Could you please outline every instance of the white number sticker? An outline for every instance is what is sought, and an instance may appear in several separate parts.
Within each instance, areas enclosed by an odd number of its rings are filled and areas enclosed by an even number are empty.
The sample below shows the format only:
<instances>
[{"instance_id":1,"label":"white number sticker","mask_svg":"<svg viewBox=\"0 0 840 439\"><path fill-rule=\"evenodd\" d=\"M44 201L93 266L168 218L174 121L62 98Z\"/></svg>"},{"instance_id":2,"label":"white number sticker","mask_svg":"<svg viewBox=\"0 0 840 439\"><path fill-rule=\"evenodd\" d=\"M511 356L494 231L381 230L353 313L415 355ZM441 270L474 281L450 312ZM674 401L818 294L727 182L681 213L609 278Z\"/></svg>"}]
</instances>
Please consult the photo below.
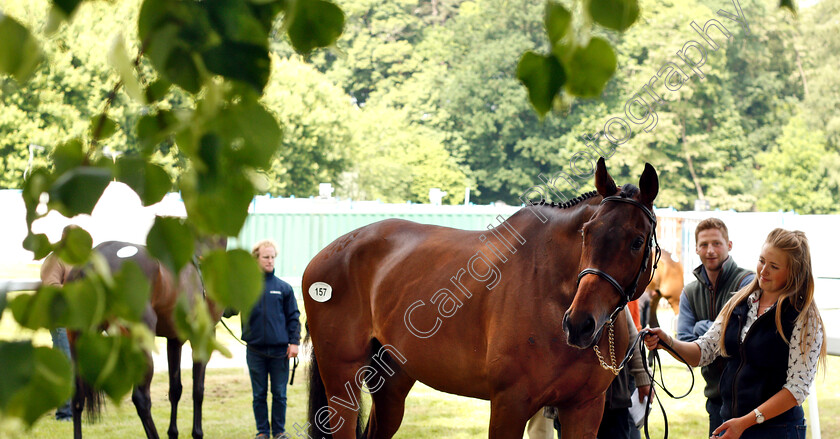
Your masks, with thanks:
<instances>
[{"instance_id":1,"label":"white number sticker","mask_svg":"<svg viewBox=\"0 0 840 439\"><path fill-rule=\"evenodd\" d=\"M331 299L332 293L332 288L329 284L322 282L315 282L310 286L309 290L309 294L311 298L317 302L325 302Z\"/></svg>"}]
</instances>

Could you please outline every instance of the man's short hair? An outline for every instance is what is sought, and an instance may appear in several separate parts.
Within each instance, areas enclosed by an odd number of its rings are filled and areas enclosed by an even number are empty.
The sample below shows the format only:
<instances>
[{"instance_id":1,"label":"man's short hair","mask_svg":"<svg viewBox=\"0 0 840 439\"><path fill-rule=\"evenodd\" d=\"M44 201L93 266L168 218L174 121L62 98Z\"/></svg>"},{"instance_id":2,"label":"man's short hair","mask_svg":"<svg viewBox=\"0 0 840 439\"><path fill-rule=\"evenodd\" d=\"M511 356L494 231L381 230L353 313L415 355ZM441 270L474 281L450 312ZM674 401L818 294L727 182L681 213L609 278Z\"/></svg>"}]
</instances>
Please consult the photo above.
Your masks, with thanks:
<instances>
[{"instance_id":1,"label":"man's short hair","mask_svg":"<svg viewBox=\"0 0 840 439\"><path fill-rule=\"evenodd\" d=\"M264 247L270 247L274 249L276 254L277 250L277 245L271 240L262 240L255 244L252 250L252 255L256 258L258 258L260 249Z\"/></svg>"},{"instance_id":2,"label":"man's short hair","mask_svg":"<svg viewBox=\"0 0 840 439\"><path fill-rule=\"evenodd\" d=\"M695 230L695 243L699 238L699 233L702 231L712 229L716 229L720 231L725 241L729 243L728 231L727 227L723 221L719 219L715 218L707 218L698 224Z\"/></svg>"}]
</instances>

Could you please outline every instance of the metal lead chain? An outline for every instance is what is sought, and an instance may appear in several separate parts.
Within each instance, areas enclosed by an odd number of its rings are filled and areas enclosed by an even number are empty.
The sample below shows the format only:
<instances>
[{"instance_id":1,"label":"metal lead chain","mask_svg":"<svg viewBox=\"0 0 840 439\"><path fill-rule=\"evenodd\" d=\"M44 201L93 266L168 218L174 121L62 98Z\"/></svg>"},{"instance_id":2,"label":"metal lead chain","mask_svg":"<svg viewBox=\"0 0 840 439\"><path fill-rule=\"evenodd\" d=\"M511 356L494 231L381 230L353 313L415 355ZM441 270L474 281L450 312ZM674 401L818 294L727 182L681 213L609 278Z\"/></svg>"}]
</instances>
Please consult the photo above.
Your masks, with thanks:
<instances>
[{"instance_id":1,"label":"metal lead chain","mask_svg":"<svg viewBox=\"0 0 840 439\"><path fill-rule=\"evenodd\" d=\"M614 349L614 327L612 322L607 323L609 334L609 345L610 357L612 365L607 364L603 358L601 354L600 349L596 343L593 347L601 366L605 369L611 371L614 375L618 375L622 368L623 367L616 367L619 365L616 361Z\"/></svg>"}]
</instances>

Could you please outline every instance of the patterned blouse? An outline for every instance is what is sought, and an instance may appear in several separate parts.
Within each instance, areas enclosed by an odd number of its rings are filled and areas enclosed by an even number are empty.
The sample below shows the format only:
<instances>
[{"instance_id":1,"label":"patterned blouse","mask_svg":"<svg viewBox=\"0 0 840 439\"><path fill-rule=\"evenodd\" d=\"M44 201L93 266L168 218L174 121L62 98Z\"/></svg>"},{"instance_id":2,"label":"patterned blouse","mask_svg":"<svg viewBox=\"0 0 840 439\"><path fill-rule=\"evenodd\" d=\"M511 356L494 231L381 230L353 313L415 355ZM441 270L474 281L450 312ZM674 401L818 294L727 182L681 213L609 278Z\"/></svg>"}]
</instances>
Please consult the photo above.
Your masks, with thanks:
<instances>
[{"instance_id":1,"label":"patterned blouse","mask_svg":"<svg viewBox=\"0 0 840 439\"><path fill-rule=\"evenodd\" d=\"M803 324L797 322L793 329L789 345L788 369L786 383L783 387L789 390L795 398L798 404L802 404L808 396L810 387L814 380L816 374L819 355L823 341L822 329L813 318L808 321L808 327L805 331L806 336L812 339L807 357L803 359L800 342L803 330ZM720 314L706 333L695 341L701 349L701 358L698 366L708 365L720 355L719 343L721 334L722 314ZM742 343L751 326L756 320L758 316L758 302L760 295L760 290L749 295L749 309L746 322L740 335ZM775 312L775 304L764 312Z\"/></svg>"}]
</instances>

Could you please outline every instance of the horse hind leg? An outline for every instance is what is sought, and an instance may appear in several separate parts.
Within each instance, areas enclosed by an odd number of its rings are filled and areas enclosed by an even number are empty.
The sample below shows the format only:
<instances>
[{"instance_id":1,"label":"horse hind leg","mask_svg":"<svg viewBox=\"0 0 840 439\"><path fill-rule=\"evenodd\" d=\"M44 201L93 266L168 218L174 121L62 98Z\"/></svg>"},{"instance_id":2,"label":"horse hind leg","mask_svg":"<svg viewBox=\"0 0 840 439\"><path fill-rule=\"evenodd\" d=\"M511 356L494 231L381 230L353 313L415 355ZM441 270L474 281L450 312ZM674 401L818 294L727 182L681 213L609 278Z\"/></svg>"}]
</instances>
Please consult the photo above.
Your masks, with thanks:
<instances>
[{"instance_id":1,"label":"horse hind leg","mask_svg":"<svg viewBox=\"0 0 840 439\"><path fill-rule=\"evenodd\" d=\"M389 354L387 349L377 348L378 342L374 339L374 350L377 351L373 358L369 369L365 368L365 380L373 401L367 426L363 437L367 439L388 439L392 438L400 426L404 416L405 400L415 381L399 367L399 358L395 358L399 353Z\"/></svg>"},{"instance_id":2,"label":"horse hind leg","mask_svg":"<svg viewBox=\"0 0 840 439\"><path fill-rule=\"evenodd\" d=\"M193 402L194 410L192 435L193 439L199 439L203 438L202 419L202 409L204 394L205 375L207 363L203 362L193 362Z\"/></svg>"},{"instance_id":3,"label":"horse hind leg","mask_svg":"<svg viewBox=\"0 0 840 439\"><path fill-rule=\"evenodd\" d=\"M182 344L179 340L172 338L167 338L167 355L169 374L169 398L171 409L170 423L167 433L170 439L178 439L177 417L178 405L182 394L183 386L182 386L180 365L182 350Z\"/></svg>"},{"instance_id":4,"label":"horse hind leg","mask_svg":"<svg viewBox=\"0 0 840 439\"><path fill-rule=\"evenodd\" d=\"M135 387L131 397L139 416L145 432L148 439L159 439L151 414L151 405L150 386L154 369L151 354L146 354L148 367L146 375L143 382Z\"/></svg>"},{"instance_id":5,"label":"horse hind leg","mask_svg":"<svg viewBox=\"0 0 840 439\"><path fill-rule=\"evenodd\" d=\"M309 369L309 411L307 424L303 427L297 425L293 426L298 436L303 435L311 439L355 439L362 436L359 420L359 414L361 410L361 392L356 382L356 373L365 367L369 356L369 348L360 348L357 353L345 351L336 356L336 352L327 350L321 351L313 346ZM339 344L346 347L350 344ZM320 357L315 356L317 350Z\"/></svg>"}]
</instances>

